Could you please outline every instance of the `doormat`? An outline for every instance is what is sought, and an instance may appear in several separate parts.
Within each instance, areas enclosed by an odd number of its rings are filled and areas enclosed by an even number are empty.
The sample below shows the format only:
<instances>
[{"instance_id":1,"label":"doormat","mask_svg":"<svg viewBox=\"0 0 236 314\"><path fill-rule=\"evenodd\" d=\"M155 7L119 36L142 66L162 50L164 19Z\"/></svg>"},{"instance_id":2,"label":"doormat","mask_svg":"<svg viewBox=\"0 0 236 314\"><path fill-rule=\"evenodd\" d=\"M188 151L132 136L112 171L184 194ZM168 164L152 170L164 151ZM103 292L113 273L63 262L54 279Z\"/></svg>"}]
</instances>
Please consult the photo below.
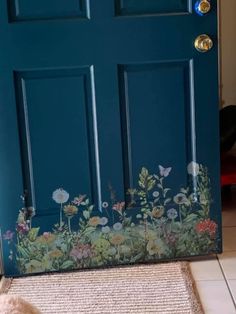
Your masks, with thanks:
<instances>
[{"instance_id":1,"label":"doormat","mask_svg":"<svg viewBox=\"0 0 236 314\"><path fill-rule=\"evenodd\" d=\"M187 262L178 262L174 263L167 263L113 268L98 270L80 271L65 273L50 274L10 279L3 278L1 291L13 295L19 295L39 308L43 314L68 314L75 313L79 314L86 313L101 313L105 314L116 313L149 313L202 314L203 312L190 270Z\"/></svg>"}]
</instances>

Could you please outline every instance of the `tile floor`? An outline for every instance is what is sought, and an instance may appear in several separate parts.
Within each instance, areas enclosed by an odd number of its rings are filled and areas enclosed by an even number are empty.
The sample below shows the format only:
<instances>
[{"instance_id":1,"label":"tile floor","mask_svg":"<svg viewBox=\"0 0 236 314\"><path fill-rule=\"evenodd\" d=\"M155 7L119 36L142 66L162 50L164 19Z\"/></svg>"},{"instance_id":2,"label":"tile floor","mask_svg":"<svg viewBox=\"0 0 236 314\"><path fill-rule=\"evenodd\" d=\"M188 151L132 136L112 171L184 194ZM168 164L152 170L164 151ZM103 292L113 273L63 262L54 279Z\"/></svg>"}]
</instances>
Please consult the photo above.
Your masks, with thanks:
<instances>
[{"instance_id":1,"label":"tile floor","mask_svg":"<svg viewBox=\"0 0 236 314\"><path fill-rule=\"evenodd\" d=\"M226 197L223 201L223 254L222 254L205 259L191 262L191 267L193 275L196 281L197 288L206 314L236 314L236 189L233 189L230 197Z\"/></svg>"}]
</instances>

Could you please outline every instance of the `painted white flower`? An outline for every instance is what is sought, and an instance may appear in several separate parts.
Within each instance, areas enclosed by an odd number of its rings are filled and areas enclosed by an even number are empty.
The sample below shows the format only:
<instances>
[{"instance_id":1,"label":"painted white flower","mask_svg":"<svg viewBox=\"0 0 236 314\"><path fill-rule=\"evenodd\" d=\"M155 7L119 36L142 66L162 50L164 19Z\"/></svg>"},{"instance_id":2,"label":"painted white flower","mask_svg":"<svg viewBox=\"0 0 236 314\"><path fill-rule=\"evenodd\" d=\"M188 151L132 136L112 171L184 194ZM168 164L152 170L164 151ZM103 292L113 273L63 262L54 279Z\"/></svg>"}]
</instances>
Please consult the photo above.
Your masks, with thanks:
<instances>
[{"instance_id":1,"label":"painted white flower","mask_svg":"<svg viewBox=\"0 0 236 314\"><path fill-rule=\"evenodd\" d=\"M153 193L153 197L157 198L159 196L159 192L158 191L154 191Z\"/></svg>"},{"instance_id":2,"label":"painted white flower","mask_svg":"<svg viewBox=\"0 0 236 314\"><path fill-rule=\"evenodd\" d=\"M137 219L141 219L142 217L142 215L141 214L137 214L136 217Z\"/></svg>"},{"instance_id":3,"label":"painted white flower","mask_svg":"<svg viewBox=\"0 0 236 314\"><path fill-rule=\"evenodd\" d=\"M135 223L131 223L131 227L135 227Z\"/></svg>"},{"instance_id":4,"label":"painted white flower","mask_svg":"<svg viewBox=\"0 0 236 314\"><path fill-rule=\"evenodd\" d=\"M182 204L187 205L189 204L189 200L187 198L185 194L181 193L177 194L174 198L174 202L179 205L184 205Z\"/></svg>"},{"instance_id":5,"label":"painted white flower","mask_svg":"<svg viewBox=\"0 0 236 314\"><path fill-rule=\"evenodd\" d=\"M117 231L121 230L123 226L122 225L122 224L118 222L114 224L113 227L114 230Z\"/></svg>"},{"instance_id":6,"label":"painted white flower","mask_svg":"<svg viewBox=\"0 0 236 314\"><path fill-rule=\"evenodd\" d=\"M69 193L64 190L65 189L60 188L58 189L57 189L53 192L52 197L55 202L59 204L62 204L67 202L69 198Z\"/></svg>"},{"instance_id":7,"label":"painted white flower","mask_svg":"<svg viewBox=\"0 0 236 314\"><path fill-rule=\"evenodd\" d=\"M120 250L121 253L125 254L129 254L131 251L130 247L126 245L121 245Z\"/></svg>"},{"instance_id":8,"label":"painted white flower","mask_svg":"<svg viewBox=\"0 0 236 314\"><path fill-rule=\"evenodd\" d=\"M199 164L193 161L189 163L187 167L188 174L192 175L193 176L197 176L199 173Z\"/></svg>"},{"instance_id":9,"label":"painted white flower","mask_svg":"<svg viewBox=\"0 0 236 314\"><path fill-rule=\"evenodd\" d=\"M105 226L108 222L108 221L107 217L104 217L100 218L100 225L101 225Z\"/></svg>"},{"instance_id":10,"label":"painted white flower","mask_svg":"<svg viewBox=\"0 0 236 314\"><path fill-rule=\"evenodd\" d=\"M116 248L112 247L107 251L108 255L114 256L116 253Z\"/></svg>"},{"instance_id":11,"label":"painted white flower","mask_svg":"<svg viewBox=\"0 0 236 314\"><path fill-rule=\"evenodd\" d=\"M172 220L176 218L177 218L178 214L176 209L174 208L172 208L168 210L167 213L168 218Z\"/></svg>"},{"instance_id":12,"label":"painted white flower","mask_svg":"<svg viewBox=\"0 0 236 314\"><path fill-rule=\"evenodd\" d=\"M108 202L103 202L102 205L103 208L107 208L109 206Z\"/></svg>"},{"instance_id":13,"label":"painted white flower","mask_svg":"<svg viewBox=\"0 0 236 314\"><path fill-rule=\"evenodd\" d=\"M103 227L101 229L102 233L106 234L110 232L110 227L108 226Z\"/></svg>"}]
</instances>

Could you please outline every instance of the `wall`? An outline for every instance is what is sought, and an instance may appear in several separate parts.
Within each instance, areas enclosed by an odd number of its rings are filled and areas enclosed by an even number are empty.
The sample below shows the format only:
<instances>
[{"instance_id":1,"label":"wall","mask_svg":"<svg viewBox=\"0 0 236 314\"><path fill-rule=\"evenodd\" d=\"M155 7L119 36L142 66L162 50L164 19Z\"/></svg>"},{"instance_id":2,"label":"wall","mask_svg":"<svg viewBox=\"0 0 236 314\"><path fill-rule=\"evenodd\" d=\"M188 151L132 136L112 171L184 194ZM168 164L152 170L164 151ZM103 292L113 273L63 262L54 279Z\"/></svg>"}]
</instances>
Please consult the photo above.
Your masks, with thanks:
<instances>
[{"instance_id":1,"label":"wall","mask_svg":"<svg viewBox=\"0 0 236 314\"><path fill-rule=\"evenodd\" d=\"M236 32L236 0L220 0L220 22L221 44L221 75L222 83L221 89L222 106L230 105L232 104L236 105Z\"/></svg>"}]
</instances>

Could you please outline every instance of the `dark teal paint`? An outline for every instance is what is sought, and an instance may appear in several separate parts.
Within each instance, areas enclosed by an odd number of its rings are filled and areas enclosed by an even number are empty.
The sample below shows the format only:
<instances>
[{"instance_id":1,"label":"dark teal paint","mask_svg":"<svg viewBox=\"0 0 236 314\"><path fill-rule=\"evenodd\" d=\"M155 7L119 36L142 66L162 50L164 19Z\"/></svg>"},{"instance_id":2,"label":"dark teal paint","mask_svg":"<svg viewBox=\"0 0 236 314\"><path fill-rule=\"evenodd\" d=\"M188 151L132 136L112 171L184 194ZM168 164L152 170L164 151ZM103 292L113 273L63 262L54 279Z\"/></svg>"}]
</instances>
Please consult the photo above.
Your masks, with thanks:
<instances>
[{"instance_id":1,"label":"dark teal paint","mask_svg":"<svg viewBox=\"0 0 236 314\"><path fill-rule=\"evenodd\" d=\"M101 184L101 200L107 200L110 194L107 184L112 184L119 200L127 200L126 189L133 186L141 167L146 165L152 172L157 171L158 164L173 167L173 176L167 179L175 191L187 183L186 164L192 160L191 135L191 115L195 110L196 122L196 160L208 167L211 178L214 202L211 215L220 224L218 136L217 10L216 3L212 1L212 11L202 18L193 12L194 4L189 1L144 1L120 0L88 1L78 0L38 1L28 2L23 0L1 1L0 20L0 145L0 168L1 178L0 201L0 223L3 232L14 227L18 212L22 205L20 197L26 190L30 191L26 200L29 206L35 201L39 223L45 231L54 223L56 209L51 197L53 190L62 186L73 195L86 193L99 208L99 184ZM194 38L201 33L208 33L214 41L214 48L208 53L200 54L193 47ZM31 193L28 156L29 148L26 138L25 109L27 109L31 146L35 195ZM4 261L5 273L9 275L15 272L8 260L7 246L4 241ZM97 117L99 164L96 160L96 137L94 133L94 121ZM191 65L195 88L191 90L190 69Z\"/></svg>"}]
</instances>

